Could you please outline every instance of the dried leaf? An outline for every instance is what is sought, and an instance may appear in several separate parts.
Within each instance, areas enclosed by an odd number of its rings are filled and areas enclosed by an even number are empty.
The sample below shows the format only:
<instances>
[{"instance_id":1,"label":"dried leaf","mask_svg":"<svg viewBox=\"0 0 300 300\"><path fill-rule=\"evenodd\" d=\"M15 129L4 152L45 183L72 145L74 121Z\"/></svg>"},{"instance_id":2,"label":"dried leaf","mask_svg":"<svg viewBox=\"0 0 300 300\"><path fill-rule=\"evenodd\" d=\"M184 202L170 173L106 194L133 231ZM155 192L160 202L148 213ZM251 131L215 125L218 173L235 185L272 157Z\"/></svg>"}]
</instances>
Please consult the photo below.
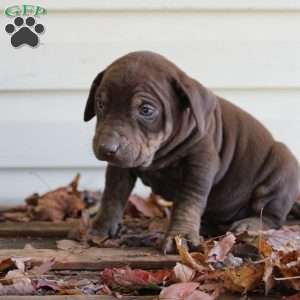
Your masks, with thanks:
<instances>
[{"instance_id":1,"label":"dried leaf","mask_svg":"<svg viewBox=\"0 0 300 300\"><path fill-rule=\"evenodd\" d=\"M223 262L227 255L230 251L235 243L236 239L234 235L231 233L230 233L220 240L221 241L215 242L215 243L214 247L209 251L208 256L208 262L216 262L220 261Z\"/></svg>"},{"instance_id":2,"label":"dried leaf","mask_svg":"<svg viewBox=\"0 0 300 300\"><path fill-rule=\"evenodd\" d=\"M17 295L21 296L22 295L30 295L34 294L35 290L29 278L27 278L23 272L19 270L11 270L13 271L9 271L5 277L6 280L12 282L9 284L4 285L0 283L0 296Z\"/></svg>"},{"instance_id":3,"label":"dried leaf","mask_svg":"<svg viewBox=\"0 0 300 300\"><path fill-rule=\"evenodd\" d=\"M150 285L156 285L161 284L171 276L171 270L162 270L155 272L146 271L139 269L132 269L128 267L126 268L121 268L105 269L101 274L102 282L112 288L125 287L132 289L137 289L147 287Z\"/></svg>"},{"instance_id":4,"label":"dried leaf","mask_svg":"<svg viewBox=\"0 0 300 300\"><path fill-rule=\"evenodd\" d=\"M12 284L10 285L4 285L0 284L0 296L17 295L19 296L24 295L33 295L35 291L30 279L25 277L17 280Z\"/></svg>"},{"instance_id":5,"label":"dried leaf","mask_svg":"<svg viewBox=\"0 0 300 300\"><path fill-rule=\"evenodd\" d=\"M182 239L180 237L176 236L175 238L176 246L180 256L181 260L182 263L192 268L193 269L201 272L208 268L205 266L196 261L193 257L183 245ZM200 252L198 255L200 254L201 256Z\"/></svg>"},{"instance_id":6,"label":"dried leaf","mask_svg":"<svg viewBox=\"0 0 300 300\"><path fill-rule=\"evenodd\" d=\"M4 259L0 261L0 272L6 272L10 269L12 269L16 267L15 262L10 258L6 258L8 259Z\"/></svg>"},{"instance_id":7,"label":"dried leaf","mask_svg":"<svg viewBox=\"0 0 300 300\"><path fill-rule=\"evenodd\" d=\"M163 217L163 212L160 206L156 202L151 199L154 199L150 197L146 199L145 199L136 195L131 195L133 196L130 196L128 201L140 212L145 216L148 217L152 218L157 217Z\"/></svg>"},{"instance_id":8,"label":"dried leaf","mask_svg":"<svg viewBox=\"0 0 300 300\"><path fill-rule=\"evenodd\" d=\"M50 289L56 291L60 289L60 287L57 281L56 280L52 280L45 278L42 277L35 280L35 285L36 289L44 289L42 288Z\"/></svg>"},{"instance_id":9,"label":"dried leaf","mask_svg":"<svg viewBox=\"0 0 300 300\"><path fill-rule=\"evenodd\" d=\"M287 286L299 291L300 289L300 280L299 276L300 272L300 251L294 251L287 253L280 251L278 255L276 263L276 267L282 275L284 277L288 279L283 281Z\"/></svg>"},{"instance_id":10,"label":"dried leaf","mask_svg":"<svg viewBox=\"0 0 300 300\"><path fill-rule=\"evenodd\" d=\"M265 295L268 295L269 292L273 287L275 283L274 279L273 278L273 271L274 267L273 266L273 262L271 258L265 260L264 272L263 276L263 280L265 284Z\"/></svg>"},{"instance_id":11,"label":"dried leaf","mask_svg":"<svg viewBox=\"0 0 300 300\"><path fill-rule=\"evenodd\" d=\"M224 284L225 288L231 291L238 292L244 292L252 290L260 283L263 277L264 271L264 264L245 264L240 267L236 268L230 268L225 270L224 279Z\"/></svg>"},{"instance_id":12,"label":"dried leaf","mask_svg":"<svg viewBox=\"0 0 300 300\"><path fill-rule=\"evenodd\" d=\"M259 248L258 249L260 254L264 257L270 257L272 256L273 250L271 246L265 239L261 239L259 244Z\"/></svg>"},{"instance_id":13,"label":"dried leaf","mask_svg":"<svg viewBox=\"0 0 300 300\"><path fill-rule=\"evenodd\" d=\"M38 220L58 222L63 220L69 217L78 217L84 209L85 205L83 201L80 196L80 194L77 190L79 177L78 174L69 186L57 188L56 190L48 192L38 198L36 205L31 207L31 213L34 219Z\"/></svg>"},{"instance_id":14,"label":"dried leaf","mask_svg":"<svg viewBox=\"0 0 300 300\"><path fill-rule=\"evenodd\" d=\"M173 271L176 281L181 282L188 282L192 281L195 276L196 272L195 270L185 265L180 263L176 263L176 265L173 270Z\"/></svg>"},{"instance_id":15,"label":"dried leaf","mask_svg":"<svg viewBox=\"0 0 300 300\"><path fill-rule=\"evenodd\" d=\"M187 282L185 283L178 283L162 289L161 294L160 292L159 299L162 300L168 300L172 299L181 300L212 300L216 298L208 294L196 289L199 287L199 283L193 282Z\"/></svg>"},{"instance_id":16,"label":"dried leaf","mask_svg":"<svg viewBox=\"0 0 300 300\"><path fill-rule=\"evenodd\" d=\"M35 275L37 276L42 275L46 273L51 270L51 269L55 263L55 258L50 259L46 260L39 265L33 267L29 272L29 274Z\"/></svg>"},{"instance_id":17,"label":"dried leaf","mask_svg":"<svg viewBox=\"0 0 300 300\"><path fill-rule=\"evenodd\" d=\"M270 230L263 232L264 239L265 239L267 243L271 246L273 250L277 251L288 252L299 250L300 250L300 234L299 236L300 229L300 225L295 225L297 226L287 226L279 230Z\"/></svg>"}]
</instances>

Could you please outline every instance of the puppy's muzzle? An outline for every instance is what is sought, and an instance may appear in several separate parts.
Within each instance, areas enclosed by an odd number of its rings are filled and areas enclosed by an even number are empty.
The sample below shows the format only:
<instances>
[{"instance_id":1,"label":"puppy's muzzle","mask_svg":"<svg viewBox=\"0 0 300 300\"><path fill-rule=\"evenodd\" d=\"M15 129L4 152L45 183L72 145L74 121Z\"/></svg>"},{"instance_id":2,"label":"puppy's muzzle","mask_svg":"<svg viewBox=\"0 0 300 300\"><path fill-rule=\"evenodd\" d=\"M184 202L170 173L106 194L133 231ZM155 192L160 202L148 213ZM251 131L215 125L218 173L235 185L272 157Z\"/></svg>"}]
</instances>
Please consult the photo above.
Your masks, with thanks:
<instances>
[{"instance_id":1,"label":"puppy's muzzle","mask_svg":"<svg viewBox=\"0 0 300 300\"><path fill-rule=\"evenodd\" d=\"M108 133L102 134L99 138L99 140L97 149L97 153L100 159L105 160L107 160L114 159L117 154L119 149L120 149L120 135L115 132L110 132L112 133Z\"/></svg>"}]
</instances>

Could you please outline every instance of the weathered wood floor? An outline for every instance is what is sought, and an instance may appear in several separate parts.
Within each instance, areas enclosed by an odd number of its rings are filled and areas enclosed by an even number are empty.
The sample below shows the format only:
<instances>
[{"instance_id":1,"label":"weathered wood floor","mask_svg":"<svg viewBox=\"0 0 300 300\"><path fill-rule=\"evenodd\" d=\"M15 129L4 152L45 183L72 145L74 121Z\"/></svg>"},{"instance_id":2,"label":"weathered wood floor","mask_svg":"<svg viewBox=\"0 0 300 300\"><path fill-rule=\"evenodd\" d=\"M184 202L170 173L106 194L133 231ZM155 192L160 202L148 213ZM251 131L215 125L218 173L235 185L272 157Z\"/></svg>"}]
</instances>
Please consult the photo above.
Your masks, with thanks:
<instances>
[{"instance_id":1,"label":"weathered wood floor","mask_svg":"<svg viewBox=\"0 0 300 300\"><path fill-rule=\"evenodd\" d=\"M124 249L106 248L73 249L70 251L56 249L56 241L67 237L67 233L76 224L72 223L62 223L58 224L43 222L20 223L6 222L0 224L0 259L13 256L32 257L37 261L55 257L56 262L52 270L76 270L77 272L84 271L100 271L107 267L113 267L130 266L134 268L151 269L172 268L179 259L178 255L162 255L157 251L153 249L143 248L135 249L137 248ZM74 295L70 296L0 296L0 300L84 300L111 300L116 298L109 296L77 296ZM157 296L141 296L137 297L123 297L122 300L144 300L157 299ZM237 300L241 297L237 295L223 295L219 300ZM251 297L252 300L276 300L282 297ZM24 249L25 244L31 244L34 248L28 247Z\"/></svg>"}]
</instances>

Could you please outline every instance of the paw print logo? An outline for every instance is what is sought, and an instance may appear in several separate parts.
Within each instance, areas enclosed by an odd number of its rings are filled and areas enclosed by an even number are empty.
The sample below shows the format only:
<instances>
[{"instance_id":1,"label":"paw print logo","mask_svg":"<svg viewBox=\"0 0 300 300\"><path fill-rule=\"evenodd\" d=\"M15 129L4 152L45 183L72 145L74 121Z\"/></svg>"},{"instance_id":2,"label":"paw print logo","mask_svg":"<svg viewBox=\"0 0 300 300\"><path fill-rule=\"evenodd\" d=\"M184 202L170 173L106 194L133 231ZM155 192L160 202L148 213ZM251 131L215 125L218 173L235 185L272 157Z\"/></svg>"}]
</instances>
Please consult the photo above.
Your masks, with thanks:
<instances>
[{"instance_id":1,"label":"paw print logo","mask_svg":"<svg viewBox=\"0 0 300 300\"><path fill-rule=\"evenodd\" d=\"M5 31L9 34L11 34L11 42L12 46L16 48L24 44L26 44L32 47L36 47L39 43L39 35L45 31L44 25L40 24L36 24L35 18L31 17L27 17L24 24L24 19L21 17L16 17L14 20L14 24L7 24L5 28Z\"/></svg>"}]
</instances>

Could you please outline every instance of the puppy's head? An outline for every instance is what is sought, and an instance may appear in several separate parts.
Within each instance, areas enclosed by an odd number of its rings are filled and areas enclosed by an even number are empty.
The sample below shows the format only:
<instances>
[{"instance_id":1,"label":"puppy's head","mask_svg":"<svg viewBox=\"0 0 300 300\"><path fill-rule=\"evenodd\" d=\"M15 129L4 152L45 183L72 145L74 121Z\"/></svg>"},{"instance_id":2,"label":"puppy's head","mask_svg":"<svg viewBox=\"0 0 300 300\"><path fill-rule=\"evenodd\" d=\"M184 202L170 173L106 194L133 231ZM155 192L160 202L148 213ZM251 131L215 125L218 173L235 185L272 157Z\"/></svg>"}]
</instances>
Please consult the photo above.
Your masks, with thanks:
<instances>
[{"instance_id":1,"label":"puppy's head","mask_svg":"<svg viewBox=\"0 0 300 300\"><path fill-rule=\"evenodd\" d=\"M122 57L113 63L105 70L97 75L91 86L84 114L84 120L88 121L96 115L97 119L95 134L93 141L93 149L97 159L107 161L111 164L126 168L141 167L145 168L151 165L156 153L162 145L166 144L179 125L184 112L190 110L194 115L200 134L205 135L207 120L215 106L216 100L215 96L197 82L189 77L173 64L162 56L149 52L135 52Z\"/></svg>"}]
</instances>

